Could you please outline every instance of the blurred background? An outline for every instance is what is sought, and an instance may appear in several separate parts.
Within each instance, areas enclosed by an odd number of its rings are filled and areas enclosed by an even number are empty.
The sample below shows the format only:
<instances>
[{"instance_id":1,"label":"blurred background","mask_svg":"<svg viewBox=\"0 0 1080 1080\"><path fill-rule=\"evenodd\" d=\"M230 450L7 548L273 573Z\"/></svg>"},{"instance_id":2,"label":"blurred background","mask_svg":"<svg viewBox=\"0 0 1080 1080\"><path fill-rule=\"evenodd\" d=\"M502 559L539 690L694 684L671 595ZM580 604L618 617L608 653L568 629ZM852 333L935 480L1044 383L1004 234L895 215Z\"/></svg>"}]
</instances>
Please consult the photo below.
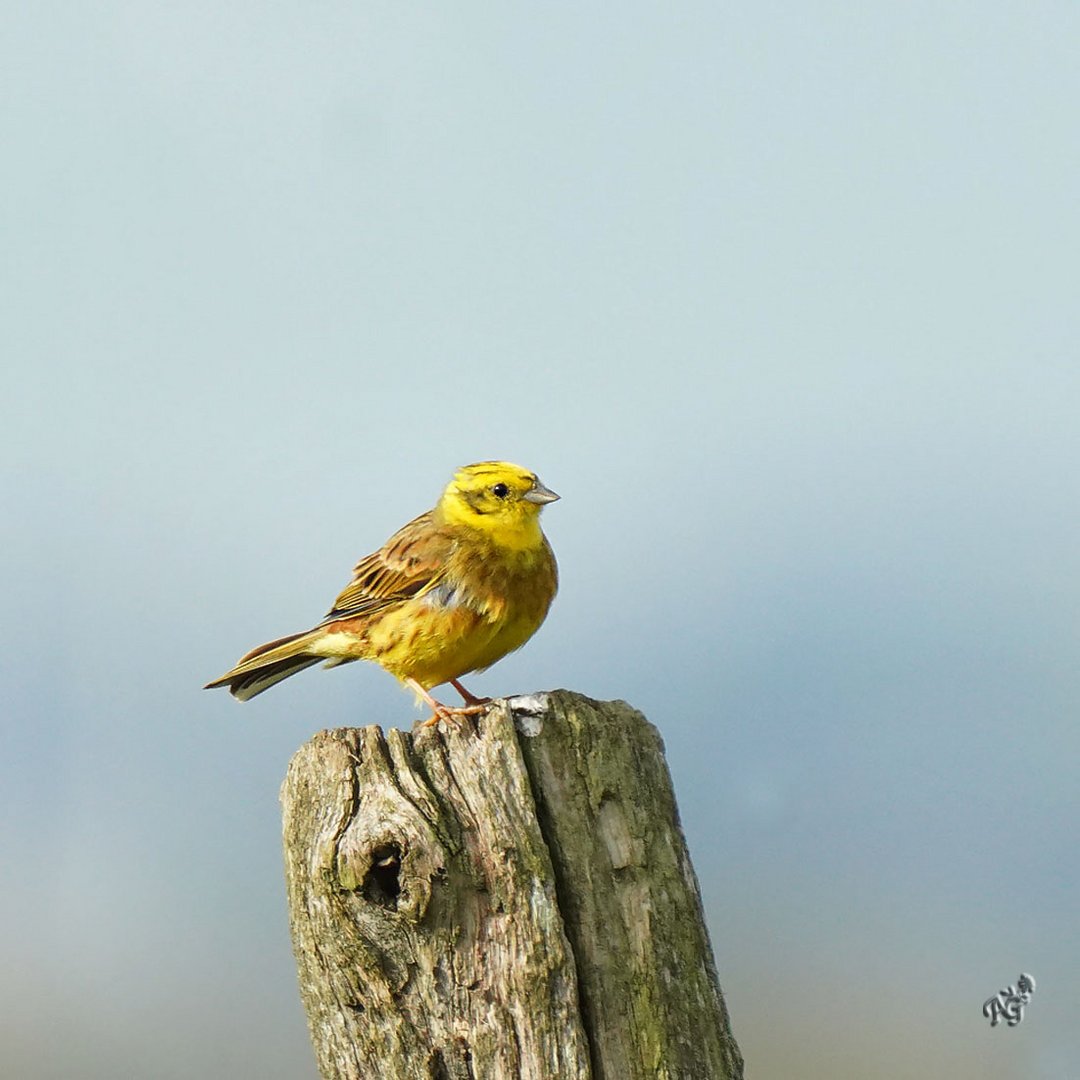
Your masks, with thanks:
<instances>
[{"instance_id":1,"label":"blurred background","mask_svg":"<svg viewBox=\"0 0 1080 1080\"><path fill-rule=\"evenodd\" d=\"M630 700L663 731L733 1023L751 1078L1054 1080L1080 1075L1080 857L1078 363L1080 12L1070 3L452 4L54 3L4 4L0 83L3 178L2 654L0 1075L16 1079L315 1078L290 950L280 863L278 789L291 753L318 728L374 722L406 728L423 715L389 677L371 665L305 673L246 706L199 688L254 644L317 622L359 558L433 501L457 465L497 456L526 464L564 497L544 515L562 570L562 593L538 637L469 687L493 695L557 687ZM1039 986L1021 1027L991 1029L981 1004L1027 970Z\"/></svg>"}]
</instances>

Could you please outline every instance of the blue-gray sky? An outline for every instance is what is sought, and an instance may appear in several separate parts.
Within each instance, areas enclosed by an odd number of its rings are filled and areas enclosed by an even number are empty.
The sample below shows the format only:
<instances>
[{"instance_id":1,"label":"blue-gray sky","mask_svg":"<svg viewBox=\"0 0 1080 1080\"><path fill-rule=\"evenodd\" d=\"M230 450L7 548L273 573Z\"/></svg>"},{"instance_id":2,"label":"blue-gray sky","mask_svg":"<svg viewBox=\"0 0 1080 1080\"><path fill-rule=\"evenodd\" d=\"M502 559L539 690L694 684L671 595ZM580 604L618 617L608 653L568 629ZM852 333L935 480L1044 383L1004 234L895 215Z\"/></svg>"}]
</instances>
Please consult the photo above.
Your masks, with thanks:
<instances>
[{"instance_id":1,"label":"blue-gray sky","mask_svg":"<svg viewBox=\"0 0 1080 1080\"><path fill-rule=\"evenodd\" d=\"M107 2L4 4L0 66L4 399L1 436L4 719L0 788L5 970L0 975L0 1073L19 1079L314 1077L289 948L278 845L277 790L291 752L318 727L414 721L413 702L375 667L307 673L247 705L197 689L252 645L316 621L360 557L431 502L456 465L493 456L522 461L565 497L544 516L562 567L562 593L538 638L472 685L494 694L562 686L638 704L663 731L735 1030L754 1080L948 1076L957 1080L1053 1080L1080 1073L1078 582L1080 157L1077 7L1064 3L457 4L452 6ZM1020 1028L990 1030L980 1005L1026 970L1039 988Z\"/></svg>"}]
</instances>

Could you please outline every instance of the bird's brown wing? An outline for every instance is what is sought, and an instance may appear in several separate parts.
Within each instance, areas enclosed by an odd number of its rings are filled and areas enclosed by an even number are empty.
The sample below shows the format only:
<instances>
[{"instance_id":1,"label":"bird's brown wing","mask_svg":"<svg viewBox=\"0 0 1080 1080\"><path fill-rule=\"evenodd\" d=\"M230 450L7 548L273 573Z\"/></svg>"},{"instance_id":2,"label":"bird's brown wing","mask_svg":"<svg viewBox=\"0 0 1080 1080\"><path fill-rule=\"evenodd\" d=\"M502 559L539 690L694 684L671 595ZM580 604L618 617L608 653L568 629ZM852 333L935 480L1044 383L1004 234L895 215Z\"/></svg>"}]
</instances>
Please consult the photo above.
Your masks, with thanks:
<instances>
[{"instance_id":1,"label":"bird's brown wing","mask_svg":"<svg viewBox=\"0 0 1080 1080\"><path fill-rule=\"evenodd\" d=\"M445 570L453 541L452 535L434 522L430 511L410 522L391 537L380 549L361 560L354 569L353 579L338 597L321 624L372 614L438 585Z\"/></svg>"}]
</instances>

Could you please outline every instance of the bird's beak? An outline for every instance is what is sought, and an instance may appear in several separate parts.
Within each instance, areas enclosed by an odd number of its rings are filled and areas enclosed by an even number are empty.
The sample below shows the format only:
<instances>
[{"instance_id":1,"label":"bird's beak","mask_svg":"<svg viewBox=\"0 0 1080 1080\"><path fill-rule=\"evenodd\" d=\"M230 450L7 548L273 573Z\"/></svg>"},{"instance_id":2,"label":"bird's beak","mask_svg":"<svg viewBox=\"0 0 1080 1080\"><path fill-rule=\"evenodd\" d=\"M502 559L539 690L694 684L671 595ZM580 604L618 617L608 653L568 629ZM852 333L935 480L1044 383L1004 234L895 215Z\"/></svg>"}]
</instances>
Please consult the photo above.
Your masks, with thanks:
<instances>
[{"instance_id":1,"label":"bird's beak","mask_svg":"<svg viewBox=\"0 0 1080 1080\"><path fill-rule=\"evenodd\" d=\"M560 496L545 486L537 479L533 488L522 496L523 500L533 503L543 505L558 500Z\"/></svg>"}]
</instances>

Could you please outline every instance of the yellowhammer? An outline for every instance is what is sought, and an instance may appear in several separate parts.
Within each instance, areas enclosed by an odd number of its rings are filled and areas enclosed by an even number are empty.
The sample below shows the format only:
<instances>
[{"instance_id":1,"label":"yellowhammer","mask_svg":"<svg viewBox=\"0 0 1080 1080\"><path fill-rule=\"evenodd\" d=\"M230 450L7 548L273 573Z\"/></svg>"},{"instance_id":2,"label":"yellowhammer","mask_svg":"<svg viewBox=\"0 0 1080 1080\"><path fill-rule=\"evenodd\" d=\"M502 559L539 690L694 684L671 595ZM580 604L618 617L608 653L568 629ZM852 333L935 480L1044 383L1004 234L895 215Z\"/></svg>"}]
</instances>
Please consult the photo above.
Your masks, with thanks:
<instances>
[{"instance_id":1,"label":"yellowhammer","mask_svg":"<svg viewBox=\"0 0 1080 1080\"><path fill-rule=\"evenodd\" d=\"M275 640L248 652L231 670L205 687L228 686L233 696L246 701L282 680L323 660L328 668L357 660L373 660L416 692L435 712L427 723L483 712L488 700L474 697L457 680L467 673L483 670L525 643L542 624L558 587L555 557L538 521L542 506L559 498L530 471L506 462L482 462L459 469L434 508L405 525L378 550L357 563L353 578L318 627ZM449 681L464 698L465 706L449 707L433 699L430 689Z\"/></svg>"}]
</instances>

